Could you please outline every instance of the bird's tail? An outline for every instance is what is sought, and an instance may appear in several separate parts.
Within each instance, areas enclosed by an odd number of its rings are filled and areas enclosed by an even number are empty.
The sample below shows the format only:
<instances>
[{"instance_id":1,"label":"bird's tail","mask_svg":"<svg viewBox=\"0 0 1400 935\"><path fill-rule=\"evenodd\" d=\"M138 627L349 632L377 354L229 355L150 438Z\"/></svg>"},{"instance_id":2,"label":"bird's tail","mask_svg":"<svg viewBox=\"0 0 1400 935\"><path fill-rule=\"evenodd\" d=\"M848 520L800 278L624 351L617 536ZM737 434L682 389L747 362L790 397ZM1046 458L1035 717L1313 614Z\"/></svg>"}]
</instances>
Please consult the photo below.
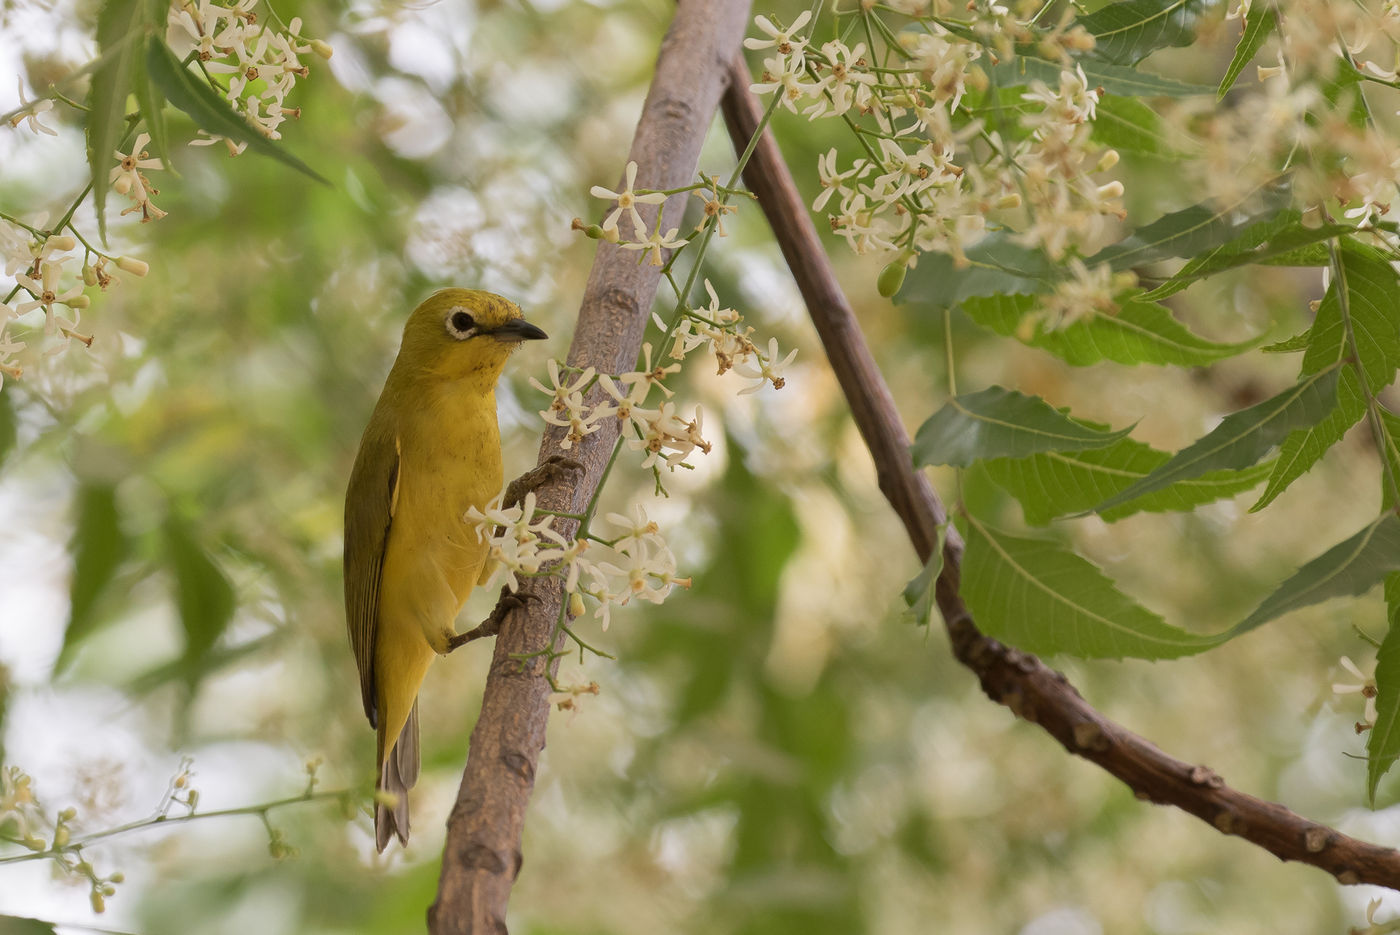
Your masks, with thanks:
<instances>
[{"instance_id":1,"label":"bird's tail","mask_svg":"<svg viewBox=\"0 0 1400 935\"><path fill-rule=\"evenodd\" d=\"M410 828L408 802L408 792L417 782L420 764L418 707L416 699L407 720L393 748L387 757L380 756L382 764L376 788L392 797L392 803L386 803L377 797L375 801L375 828L377 848L382 853L392 836L397 836L402 846L408 842ZM384 738L380 736L381 751Z\"/></svg>"}]
</instances>

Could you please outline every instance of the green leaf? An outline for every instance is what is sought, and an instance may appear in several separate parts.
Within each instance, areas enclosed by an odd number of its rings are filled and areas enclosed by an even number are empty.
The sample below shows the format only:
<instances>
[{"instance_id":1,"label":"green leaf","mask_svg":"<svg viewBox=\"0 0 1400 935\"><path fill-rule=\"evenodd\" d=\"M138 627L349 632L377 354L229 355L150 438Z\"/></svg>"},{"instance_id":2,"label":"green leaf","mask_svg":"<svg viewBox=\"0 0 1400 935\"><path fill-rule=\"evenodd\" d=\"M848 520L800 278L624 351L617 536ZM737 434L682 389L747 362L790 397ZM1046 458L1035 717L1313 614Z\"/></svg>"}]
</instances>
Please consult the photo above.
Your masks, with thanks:
<instances>
[{"instance_id":1,"label":"green leaf","mask_svg":"<svg viewBox=\"0 0 1400 935\"><path fill-rule=\"evenodd\" d=\"M980 459L1000 457L1021 457L1044 451L1100 448L1126 436L1132 427L1111 433L1093 429L1055 409L1043 400L1000 387L994 386L985 390L952 398L919 428L911 451L918 466L949 465L965 467Z\"/></svg>"},{"instance_id":2,"label":"green leaf","mask_svg":"<svg viewBox=\"0 0 1400 935\"><path fill-rule=\"evenodd\" d=\"M74 569L70 589L70 611L63 642L55 667L55 672L60 672L69 664L78 645L97 628L99 618L96 613L98 602L112 580L117 570L130 551L130 544L121 527L114 487L108 484L86 484L78 491L76 508L77 514L70 550L74 557Z\"/></svg>"},{"instance_id":3,"label":"green leaf","mask_svg":"<svg viewBox=\"0 0 1400 935\"><path fill-rule=\"evenodd\" d=\"M1377 714L1375 723L1367 738L1368 767L1367 786L1368 801L1374 807L1376 790L1380 780L1391 768L1400 754L1400 574L1390 574L1385 578L1384 593L1388 611L1388 629L1378 651L1375 678L1377 691L1376 704Z\"/></svg>"},{"instance_id":4,"label":"green leaf","mask_svg":"<svg viewBox=\"0 0 1400 935\"><path fill-rule=\"evenodd\" d=\"M1118 65L1134 65L1153 51L1166 47L1188 45L1194 40L1196 21L1204 4L1198 0L1126 0L1110 4L1078 19L1078 24L1095 37L1096 41L1092 54L1096 57Z\"/></svg>"},{"instance_id":5,"label":"green leaf","mask_svg":"<svg viewBox=\"0 0 1400 935\"><path fill-rule=\"evenodd\" d=\"M126 101L132 87L132 74L141 45L140 35L149 25L144 16L150 5L141 0L106 0L98 13L96 35L99 54L98 63L92 71L87 102L87 156L100 237L106 240L105 201L117 144L125 130Z\"/></svg>"},{"instance_id":6,"label":"green leaf","mask_svg":"<svg viewBox=\"0 0 1400 935\"><path fill-rule=\"evenodd\" d=\"M1315 266L1328 264L1328 252L1322 241L1353 232L1355 228L1338 224L1326 224L1316 227L1303 226L1301 213L1295 210L1285 210L1241 228L1236 236L1221 245L1195 256L1170 278L1147 294L1146 298L1157 300L1181 291L1197 280L1231 268L1252 264L1299 265L1296 261L1304 258L1301 251L1310 250L1303 265Z\"/></svg>"},{"instance_id":7,"label":"green leaf","mask_svg":"<svg viewBox=\"0 0 1400 935\"><path fill-rule=\"evenodd\" d=\"M1340 372L1337 388L1337 401L1332 411L1315 425L1293 431L1285 439L1264 492L1249 511L1254 512L1261 510L1308 470L1365 414L1366 406L1354 369L1345 366Z\"/></svg>"},{"instance_id":8,"label":"green leaf","mask_svg":"<svg viewBox=\"0 0 1400 935\"><path fill-rule=\"evenodd\" d=\"M1075 452L1048 452L1021 459L990 459L983 464L990 478L1020 502L1027 524L1043 525L1060 516L1081 513L1137 482L1170 459L1169 454L1127 437L1104 448ZM1138 512L1184 511L1252 488L1268 476L1273 463L1267 462L1239 471L1215 471L1140 497L1103 512L1102 518L1110 522Z\"/></svg>"},{"instance_id":9,"label":"green leaf","mask_svg":"<svg viewBox=\"0 0 1400 935\"><path fill-rule=\"evenodd\" d=\"M1212 86L1191 84L1139 71L1135 68L1082 57L1078 63L1083 69L1090 87L1102 87L1107 93L1128 97L1182 97L1213 94L1215 90ZM1031 79L1040 80L1052 87L1058 86L1062 69L1060 63L1025 55L1018 56L994 68L992 78L998 84L1004 86L1028 83Z\"/></svg>"},{"instance_id":10,"label":"green leaf","mask_svg":"<svg viewBox=\"0 0 1400 935\"><path fill-rule=\"evenodd\" d=\"M250 150L271 157L324 184L330 184L305 163L276 144L250 125L230 106L229 102L206 82L189 71L162 40L153 35L146 43L146 74L172 105L189 115L198 127L212 134L246 144Z\"/></svg>"},{"instance_id":11,"label":"green leaf","mask_svg":"<svg viewBox=\"0 0 1400 935\"><path fill-rule=\"evenodd\" d=\"M937 583L943 568L943 549L946 539L947 521L936 526L936 538L932 554L918 575L907 584L902 593L903 598L908 606L905 616L913 623L923 626L929 623L936 604L935 596Z\"/></svg>"},{"instance_id":12,"label":"green leaf","mask_svg":"<svg viewBox=\"0 0 1400 935\"><path fill-rule=\"evenodd\" d=\"M1169 625L1160 617L1140 606L1115 588L1112 581L1087 560L1051 541L1013 537L990 529L967 515L958 524L966 539L960 591L983 631L1021 649L1042 654L1064 652L1087 658L1174 658L1200 652L1224 641L1220 636L1197 636Z\"/></svg>"},{"instance_id":13,"label":"green leaf","mask_svg":"<svg viewBox=\"0 0 1400 935\"><path fill-rule=\"evenodd\" d=\"M1044 254L1015 244L1004 234L994 234L985 238L967 251L968 264L959 268L947 254L932 253L921 256L919 266L910 271L896 302L920 305L921 311L951 308L970 296L990 296L1007 293L1032 293L1046 291L1060 277L1056 266Z\"/></svg>"},{"instance_id":14,"label":"green leaf","mask_svg":"<svg viewBox=\"0 0 1400 935\"><path fill-rule=\"evenodd\" d=\"M1379 436L1377 444L1383 460L1382 483L1382 509L1395 509L1400 500L1400 418L1381 406L1378 410Z\"/></svg>"},{"instance_id":15,"label":"green leaf","mask_svg":"<svg viewBox=\"0 0 1400 935\"><path fill-rule=\"evenodd\" d=\"M1245 17L1243 33L1217 92L1217 100L1223 99L1244 69L1253 59L1269 36L1277 27L1276 14L1271 5L1261 3L1251 7Z\"/></svg>"},{"instance_id":16,"label":"green leaf","mask_svg":"<svg viewBox=\"0 0 1400 935\"><path fill-rule=\"evenodd\" d=\"M165 97L157 85L149 77L144 55L135 62L133 77L134 89L143 123L150 136L150 146L161 160L167 170L172 170L165 112Z\"/></svg>"},{"instance_id":17,"label":"green leaf","mask_svg":"<svg viewBox=\"0 0 1400 935\"><path fill-rule=\"evenodd\" d=\"M1339 256L1339 270L1322 303L1312 330L1314 338L1302 362L1306 373L1311 362L1314 367L1355 354L1365 376L1367 388L1374 394L1390 384L1400 363L1400 284L1395 270L1384 256L1344 239Z\"/></svg>"},{"instance_id":18,"label":"green leaf","mask_svg":"<svg viewBox=\"0 0 1400 935\"><path fill-rule=\"evenodd\" d=\"M1271 448L1280 443L1292 430L1316 424L1331 411L1336 395L1338 367L1334 366L1322 372L1305 377L1298 384L1263 402L1226 416L1213 431L1181 451L1146 477L1103 502L1095 510L1100 513L1144 495L1217 470L1239 470L1254 464Z\"/></svg>"},{"instance_id":19,"label":"green leaf","mask_svg":"<svg viewBox=\"0 0 1400 935\"><path fill-rule=\"evenodd\" d=\"M1232 637L1244 633L1284 614L1331 598L1363 594L1389 574L1400 571L1400 516L1388 512L1351 537L1304 565L1272 594L1247 618L1227 633Z\"/></svg>"},{"instance_id":20,"label":"green leaf","mask_svg":"<svg viewBox=\"0 0 1400 935\"><path fill-rule=\"evenodd\" d=\"M55 935L56 929L55 924L32 918L0 915L0 935Z\"/></svg>"},{"instance_id":21,"label":"green leaf","mask_svg":"<svg viewBox=\"0 0 1400 935\"><path fill-rule=\"evenodd\" d=\"M1107 314L1097 310L1069 326L1051 331L1038 328L1024 343L1044 349L1074 365L1089 365L1106 359L1125 364L1173 364L1189 367L1199 366L1237 355L1258 342L1218 343L1198 337L1176 321L1166 307L1131 296L1120 303L1117 314ZM1036 305L1034 296L1014 295L987 298L975 297L963 301L963 308L974 321L1002 335L1019 337L1019 327L1024 315Z\"/></svg>"},{"instance_id":22,"label":"green leaf","mask_svg":"<svg viewBox=\"0 0 1400 935\"><path fill-rule=\"evenodd\" d=\"M1235 239L1247 226L1275 217L1288 206L1291 196L1287 186L1260 187L1230 204L1215 206L1200 204L1168 214L1137 230L1129 237L1104 249L1084 262L1091 268L1107 261L1118 270L1171 257L1189 258Z\"/></svg>"},{"instance_id":23,"label":"green leaf","mask_svg":"<svg viewBox=\"0 0 1400 935\"><path fill-rule=\"evenodd\" d=\"M231 621L236 604L232 585L186 524L172 513L164 525L166 561L174 575L176 605L185 639L184 661L186 679L192 683L200 676L205 658Z\"/></svg>"},{"instance_id":24,"label":"green leaf","mask_svg":"<svg viewBox=\"0 0 1400 935\"><path fill-rule=\"evenodd\" d=\"M1279 342L1261 347L1261 352L1268 353L1291 353L1306 350L1311 341L1311 329Z\"/></svg>"},{"instance_id":25,"label":"green leaf","mask_svg":"<svg viewBox=\"0 0 1400 935\"><path fill-rule=\"evenodd\" d=\"M0 465L3 465L8 456L15 448L17 440L18 421L13 401L13 394L6 394L0 388Z\"/></svg>"},{"instance_id":26,"label":"green leaf","mask_svg":"<svg viewBox=\"0 0 1400 935\"><path fill-rule=\"evenodd\" d=\"M1184 141L1170 138L1162 128L1160 118L1151 107L1137 98L1107 94L1098 101L1091 135L1096 142L1122 152L1161 158L1178 159L1183 155L1177 144Z\"/></svg>"}]
</instances>

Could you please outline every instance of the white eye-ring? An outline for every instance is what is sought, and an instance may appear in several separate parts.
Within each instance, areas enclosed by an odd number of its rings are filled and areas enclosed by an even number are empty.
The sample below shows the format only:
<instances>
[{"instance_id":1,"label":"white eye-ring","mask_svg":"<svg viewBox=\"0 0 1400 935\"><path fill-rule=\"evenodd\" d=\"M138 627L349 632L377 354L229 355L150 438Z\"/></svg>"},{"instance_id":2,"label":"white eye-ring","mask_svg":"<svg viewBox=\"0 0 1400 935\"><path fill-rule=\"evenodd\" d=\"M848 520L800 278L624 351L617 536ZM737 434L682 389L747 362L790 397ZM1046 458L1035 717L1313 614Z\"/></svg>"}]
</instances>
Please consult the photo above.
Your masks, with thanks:
<instances>
[{"instance_id":1,"label":"white eye-ring","mask_svg":"<svg viewBox=\"0 0 1400 935\"><path fill-rule=\"evenodd\" d=\"M445 326L449 335L456 340L465 340L477 334L477 325L470 313L460 306L454 306L449 311L445 319Z\"/></svg>"}]
</instances>

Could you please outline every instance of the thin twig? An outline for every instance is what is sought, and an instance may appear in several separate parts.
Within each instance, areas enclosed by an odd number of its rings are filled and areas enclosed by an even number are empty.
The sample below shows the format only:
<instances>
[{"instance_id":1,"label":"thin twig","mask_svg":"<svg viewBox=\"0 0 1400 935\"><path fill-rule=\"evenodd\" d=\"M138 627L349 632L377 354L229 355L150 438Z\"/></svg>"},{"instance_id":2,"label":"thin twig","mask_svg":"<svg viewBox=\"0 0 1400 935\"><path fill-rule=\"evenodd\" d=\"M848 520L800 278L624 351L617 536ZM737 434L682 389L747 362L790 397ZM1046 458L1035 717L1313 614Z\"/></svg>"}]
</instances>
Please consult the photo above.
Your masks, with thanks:
<instances>
[{"instance_id":1,"label":"thin twig","mask_svg":"<svg viewBox=\"0 0 1400 935\"><path fill-rule=\"evenodd\" d=\"M550 678L565 636L556 625L562 602L560 580L553 576L528 580L522 587L539 598L504 618L456 803L449 818L437 899L427 914L433 935L504 932L509 893L522 864L521 836L549 712ZM703 139L712 121L728 75L726 64L740 43L750 4L744 0L682 0L659 53L656 70L632 144L630 158L640 165L636 187L662 191L683 189L693 182ZM567 364L579 368L592 366L605 373L619 373L634 367L662 271L609 243L600 243L583 298ZM585 474L540 489L539 506L562 513L586 514L618 436L618 423L612 419L565 451L565 429L550 427L541 444L539 464L562 454L583 464ZM680 191L662 206L666 218L681 218L688 195ZM567 538L578 522L562 518L554 527ZM605 394L595 384L585 402L596 405ZM648 227L656 223L656 208L641 206Z\"/></svg>"},{"instance_id":2,"label":"thin twig","mask_svg":"<svg viewBox=\"0 0 1400 935\"><path fill-rule=\"evenodd\" d=\"M1282 859L1304 862L1328 871L1344 884L1370 883L1400 890L1400 851L1363 842L1271 803L1232 789L1212 769L1179 761L1097 711L1083 699L1063 675L1031 656L981 634L957 592L963 543L951 528L944 545L943 566L935 596L958 660L976 673L987 696L1048 731L1070 752L1090 760L1127 784L1139 798L1184 809L1226 834L1238 835ZM876 465L880 488L902 521L921 561L927 561L947 512L925 476L912 466L908 435L837 280L811 220L771 134L765 131L745 174L746 184L755 192L795 278L837 378ZM742 57L733 61L723 109L736 150L750 142L762 109L748 89L749 73Z\"/></svg>"}]
</instances>

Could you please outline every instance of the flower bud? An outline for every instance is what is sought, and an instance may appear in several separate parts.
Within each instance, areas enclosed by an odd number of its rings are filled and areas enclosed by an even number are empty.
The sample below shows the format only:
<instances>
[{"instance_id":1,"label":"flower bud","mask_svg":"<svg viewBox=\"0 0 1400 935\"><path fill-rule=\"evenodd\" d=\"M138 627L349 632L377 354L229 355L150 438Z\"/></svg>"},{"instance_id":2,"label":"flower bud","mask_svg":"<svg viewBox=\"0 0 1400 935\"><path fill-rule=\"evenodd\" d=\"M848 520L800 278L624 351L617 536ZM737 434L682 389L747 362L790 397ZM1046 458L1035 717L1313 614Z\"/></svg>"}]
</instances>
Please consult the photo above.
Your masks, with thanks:
<instances>
[{"instance_id":1,"label":"flower bud","mask_svg":"<svg viewBox=\"0 0 1400 935\"><path fill-rule=\"evenodd\" d=\"M78 295L69 300L64 303L71 308L78 309L84 309L90 307L90 298L85 295Z\"/></svg>"},{"instance_id":2,"label":"flower bud","mask_svg":"<svg viewBox=\"0 0 1400 935\"><path fill-rule=\"evenodd\" d=\"M102 893L95 889L90 893L90 902L93 912L100 914L105 911L105 899Z\"/></svg>"},{"instance_id":3,"label":"flower bud","mask_svg":"<svg viewBox=\"0 0 1400 935\"><path fill-rule=\"evenodd\" d=\"M130 174L122 174L112 183L112 190L119 194L124 195L128 193L131 187L132 182Z\"/></svg>"},{"instance_id":4,"label":"flower bud","mask_svg":"<svg viewBox=\"0 0 1400 935\"><path fill-rule=\"evenodd\" d=\"M59 826L55 831L53 841L54 848L61 848L67 845L70 839L69 829L64 826Z\"/></svg>"},{"instance_id":5,"label":"flower bud","mask_svg":"<svg viewBox=\"0 0 1400 935\"><path fill-rule=\"evenodd\" d=\"M60 235L47 238L47 243L52 246L55 250L64 252L73 250L77 245L77 241L72 235Z\"/></svg>"},{"instance_id":6,"label":"flower bud","mask_svg":"<svg viewBox=\"0 0 1400 935\"><path fill-rule=\"evenodd\" d=\"M569 607L568 612L570 616L574 618L581 617L585 612L586 608L582 596L578 591L569 593Z\"/></svg>"},{"instance_id":7,"label":"flower bud","mask_svg":"<svg viewBox=\"0 0 1400 935\"><path fill-rule=\"evenodd\" d=\"M333 54L333 48L327 43L318 39L314 39L309 43L313 53L324 59L329 60Z\"/></svg>"},{"instance_id":8,"label":"flower bud","mask_svg":"<svg viewBox=\"0 0 1400 935\"><path fill-rule=\"evenodd\" d=\"M134 258L125 256L116 258L116 265L120 269L138 277L143 277L147 275L149 271L149 265L144 261Z\"/></svg>"},{"instance_id":9,"label":"flower bud","mask_svg":"<svg viewBox=\"0 0 1400 935\"><path fill-rule=\"evenodd\" d=\"M89 264L85 263L82 269L82 277L83 281L86 286L92 286L97 285L98 281L96 270Z\"/></svg>"},{"instance_id":10,"label":"flower bud","mask_svg":"<svg viewBox=\"0 0 1400 935\"><path fill-rule=\"evenodd\" d=\"M1119 153L1115 150L1110 149L1106 151L1099 161L1096 166L1096 171L1105 171L1113 167L1118 163L1120 158Z\"/></svg>"},{"instance_id":11,"label":"flower bud","mask_svg":"<svg viewBox=\"0 0 1400 935\"><path fill-rule=\"evenodd\" d=\"M904 282L908 267L907 263L908 255L906 251L884 267L877 278L877 291L883 297L889 298L897 294Z\"/></svg>"}]
</instances>

